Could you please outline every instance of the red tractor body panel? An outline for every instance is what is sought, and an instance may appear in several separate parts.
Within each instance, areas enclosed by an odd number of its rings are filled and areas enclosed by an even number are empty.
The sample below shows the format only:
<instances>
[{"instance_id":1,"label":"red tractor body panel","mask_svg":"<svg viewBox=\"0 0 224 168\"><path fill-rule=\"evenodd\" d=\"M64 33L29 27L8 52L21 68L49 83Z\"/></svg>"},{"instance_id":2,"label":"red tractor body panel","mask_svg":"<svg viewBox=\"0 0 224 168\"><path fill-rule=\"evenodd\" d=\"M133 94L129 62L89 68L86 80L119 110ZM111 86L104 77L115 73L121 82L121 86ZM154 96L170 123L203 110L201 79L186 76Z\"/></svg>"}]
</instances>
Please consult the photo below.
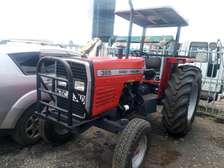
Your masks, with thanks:
<instances>
[{"instance_id":1,"label":"red tractor body panel","mask_svg":"<svg viewBox=\"0 0 224 168\"><path fill-rule=\"evenodd\" d=\"M127 83L134 82L138 82L142 80L144 71L144 59L140 58L119 59L117 58L104 58L100 57L102 58L92 58L91 60L93 64L94 74L94 85L93 97L92 116L96 116L106 111L114 108L117 107L125 84Z\"/></svg>"},{"instance_id":2,"label":"red tractor body panel","mask_svg":"<svg viewBox=\"0 0 224 168\"><path fill-rule=\"evenodd\" d=\"M167 87L169 79L170 79L170 75L173 73L171 72L174 65L182 64L186 64L184 63L188 62L188 59L184 57L168 57L164 59L166 60L165 61L162 73L162 77L160 81L158 92L158 97L161 98L163 96L164 92Z\"/></svg>"}]
</instances>

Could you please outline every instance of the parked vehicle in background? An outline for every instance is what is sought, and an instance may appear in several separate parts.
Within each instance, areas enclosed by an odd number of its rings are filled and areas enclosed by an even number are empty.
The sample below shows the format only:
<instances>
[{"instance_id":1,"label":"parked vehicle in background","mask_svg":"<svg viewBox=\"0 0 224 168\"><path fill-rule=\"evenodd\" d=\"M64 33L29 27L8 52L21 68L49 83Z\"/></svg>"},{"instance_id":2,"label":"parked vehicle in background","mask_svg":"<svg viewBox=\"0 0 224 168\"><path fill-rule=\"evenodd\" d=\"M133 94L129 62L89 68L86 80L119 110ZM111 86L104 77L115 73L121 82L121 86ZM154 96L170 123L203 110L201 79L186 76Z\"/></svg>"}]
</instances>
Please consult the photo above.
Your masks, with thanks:
<instances>
[{"instance_id":1,"label":"parked vehicle in background","mask_svg":"<svg viewBox=\"0 0 224 168\"><path fill-rule=\"evenodd\" d=\"M223 80L224 78L223 73L224 69L223 58L223 49L222 44L220 40L216 41L218 42L199 42L193 41L195 42L190 42L189 45L185 46L185 49L183 49L183 52L187 52L187 55L194 58L199 62L193 64L201 69L203 78L202 79L202 89L201 98L204 99L211 101L212 100L216 100L224 95L223 86Z\"/></svg>"},{"instance_id":2,"label":"parked vehicle in background","mask_svg":"<svg viewBox=\"0 0 224 168\"><path fill-rule=\"evenodd\" d=\"M1 80L0 85L0 131L1 135L12 135L13 139L18 143L24 145L28 145L36 143L40 139L39 128L39 122L38 118L33 114L36 109L36 66L42 54L47 55L70 55L74 54L60 47L54 46L44 45L40 43L36 43L33 41L28 43L21 41L17 42L7 41L3 41L0 46L0 76ZM46 69L47 72L50 72L54 68L49 64Z\"/></svg>"}]
</instances>

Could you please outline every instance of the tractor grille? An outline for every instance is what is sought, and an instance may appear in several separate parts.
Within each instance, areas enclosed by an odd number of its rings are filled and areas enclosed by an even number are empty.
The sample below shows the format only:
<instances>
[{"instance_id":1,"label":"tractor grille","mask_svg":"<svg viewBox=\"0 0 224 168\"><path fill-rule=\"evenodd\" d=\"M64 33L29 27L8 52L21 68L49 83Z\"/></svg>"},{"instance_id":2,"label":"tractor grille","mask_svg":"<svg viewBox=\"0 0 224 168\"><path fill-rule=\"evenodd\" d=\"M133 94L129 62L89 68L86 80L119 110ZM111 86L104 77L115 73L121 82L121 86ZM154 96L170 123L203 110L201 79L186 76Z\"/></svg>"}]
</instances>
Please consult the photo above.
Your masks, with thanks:
<instances>
[{"instance_id":1,"label":"tractor grille","mask_svg":"<svg viewBox=\"0 0 224 168\"><path fill-rule=\"evenodd\" d=\"M85 65L77 63L71 62L69 62L70 67L71 67L74 80L78 80L86 82L87 81L86 70ZM63 66L59 63L57 63L56 70L56 72L57 76L61 77L65 77L66 76L66 72L64 66Z\"/></svg>"},{"instance_id":2,"label":"tractor grille","mask_svg":"<svg viewBox=\"0 0 224 168\"><path fill-rule=\"evenodd\" d=\"M83 60L75 59L68 59L61 57L54 57L46 56L41 59L37 67L37 90L38 106L38 110L37 114L42 118L50 120L56 123L66 127L70 129L79 126L85 122L88 118L91 111L91 96L92 76L91 76L93 69L91 63ZM51 71L46 71L47 66L53 70ZM48 102L44 97L48 96Z\"/></svg>"},{"instance_id":3,"label":"tractor grille","mask_svg":"<svg viewBox=\"0 0 224 168\"><path fill-rule=\"evenodd\" d=\"M72 114L75 116L84 116L84 111L83 111L81 106L80 103L74 102L73 100L72 109ZM67 99L59 97L57 99L57 106L63 109L65 109L69 106L68 105ZM84 103L83 103L84 105L86 104Z\"/></svg>"},{"instance_id":4,"label":"tractor grille","mask_svg":"<svg viewBox=\"0 0 224 168\"><path fill-rule=\"evenodd\" d=\"M86 68L84 64L82 64L74 62L68 62L72 71L74 85L76 85L76 82L80 82L84 83L84 90L80 91L80 90L75 89L78 94L79 98L80 98L82 103L85 107L86 103L87 83L87 77ZM72 113L75 116L84 116L84 112L80 103L79 103L75 100L77 99L73 93ZM57 62L56 69L56 73L57 77L67 78L66 77L66 72L65 68L62 64L58 63ZM67 98L62 98L64 97L57 96L57 105L58 107L63 109L67 109L68 105L68 103ZM61 90L66 91L68 90L67 86L61 86L56 84L56 89L60 89Z\"/></svg>"}]
</instances>

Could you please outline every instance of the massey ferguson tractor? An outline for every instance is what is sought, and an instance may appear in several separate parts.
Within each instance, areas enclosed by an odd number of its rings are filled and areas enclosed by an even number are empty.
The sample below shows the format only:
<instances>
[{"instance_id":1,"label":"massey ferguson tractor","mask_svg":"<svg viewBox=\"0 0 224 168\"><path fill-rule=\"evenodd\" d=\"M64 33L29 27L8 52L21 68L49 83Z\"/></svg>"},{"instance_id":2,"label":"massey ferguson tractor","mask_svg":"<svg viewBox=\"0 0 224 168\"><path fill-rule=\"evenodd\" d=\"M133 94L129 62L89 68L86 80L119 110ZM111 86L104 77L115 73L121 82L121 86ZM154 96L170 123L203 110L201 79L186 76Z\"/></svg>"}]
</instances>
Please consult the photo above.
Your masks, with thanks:
<instances>
[{"instance_id":1,"label":"massey ferguson tractor","mask_svg":"<svg viewBox=\"0 0 224 168\"><path fill-rule=\"evenodd\" d=\"M177 51L180 32L181 27L189 24L171 8L159 8L138 10L134 10L131 1L129 1L131 10L127 11L116 12L116 14L130 22L129 33L126 52L115 57L98 57L92 58L56 55L43 57L39 62L37 69L37 87L38 109L37 115L41 118L40 123L40 130L42 138L47 142L53 144L59 144L69 140L72 136L80 134L93 126L100 128L119 135L113 158L112 165L113 168L138 168L142 166L145 157L150 143L150 131L151 127L147 117L151 113L156 112L157 105L163 105L162 114L162 122L165 128L170 135L178 137L185 136L191 129L200 95L201 85L201 73L199 68L189 65L183 65L192 61L190 58L177 56ZM156 27L177 27L176 39L174 49L172 54L150 54L143 52L146 29ZM143 32L141 44L139 51L134 51L130 52L130 47L133 23L143 27Z\"/></svg>"}]
</instances>

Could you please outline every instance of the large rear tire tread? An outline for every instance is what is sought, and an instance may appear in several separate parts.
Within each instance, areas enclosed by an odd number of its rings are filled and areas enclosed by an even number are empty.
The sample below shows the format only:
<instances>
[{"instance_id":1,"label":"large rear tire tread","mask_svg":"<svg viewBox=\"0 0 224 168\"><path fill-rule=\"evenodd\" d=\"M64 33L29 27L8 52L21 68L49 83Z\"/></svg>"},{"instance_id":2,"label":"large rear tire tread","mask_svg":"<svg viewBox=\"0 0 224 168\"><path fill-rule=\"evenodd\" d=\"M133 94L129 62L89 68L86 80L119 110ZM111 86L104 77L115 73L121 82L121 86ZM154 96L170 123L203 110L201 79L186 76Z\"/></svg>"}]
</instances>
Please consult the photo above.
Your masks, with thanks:
<instances>
[{"instance_id":1,"label":"large rear tire tread","mask_svg":"<svg viewBox=\"0 0 224 168\"><path fill-rule=\"evenodd\" d=\"M149 138L149 134L151 129L151 126L149 122L145 120L137 118L135 118L131 120L126 127L122 132L120 136L117 144L115 148L112 165L112 168L130 168L132 167L131 160L133 151L136 146L136 145L142 136L146 135L148 144L150 142ZM147 143L147 147L149 146Z\"/></svg>"},{"instance_id":2,"label":"large rear tire tread","mask_svg":"<svg viewBox=\"0 0 224 168\"><path fill-rule=\"evenodd\" d=\"M196 107L197 107L200 96L201 84L201 79L202 77L200 69L197 67L189 65L184 65L176 68L176 69L171 76L167 89L165 91L165 97L163 101L164 106L162 111L163 117L162 119L164 127L165 127L169 134L180 137L180 136L184 136L190 131L194 117L196 112L196 108L195 107L193 115L190 122L189 120L188 122L188 108L190 100L190 95L192 91L192 86L196 84L198 88L198 92L196 101Z\"/></svg>"}]
</instances>

